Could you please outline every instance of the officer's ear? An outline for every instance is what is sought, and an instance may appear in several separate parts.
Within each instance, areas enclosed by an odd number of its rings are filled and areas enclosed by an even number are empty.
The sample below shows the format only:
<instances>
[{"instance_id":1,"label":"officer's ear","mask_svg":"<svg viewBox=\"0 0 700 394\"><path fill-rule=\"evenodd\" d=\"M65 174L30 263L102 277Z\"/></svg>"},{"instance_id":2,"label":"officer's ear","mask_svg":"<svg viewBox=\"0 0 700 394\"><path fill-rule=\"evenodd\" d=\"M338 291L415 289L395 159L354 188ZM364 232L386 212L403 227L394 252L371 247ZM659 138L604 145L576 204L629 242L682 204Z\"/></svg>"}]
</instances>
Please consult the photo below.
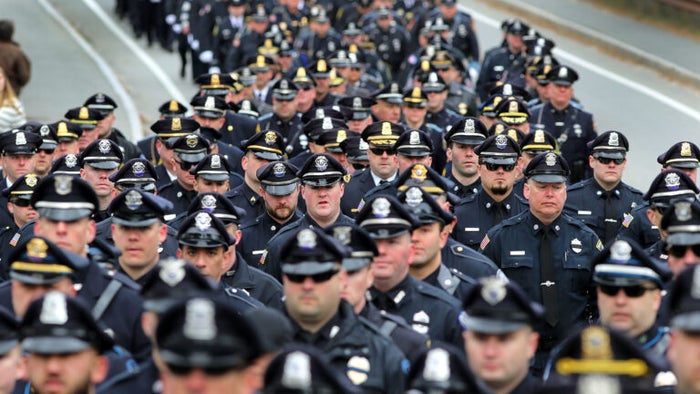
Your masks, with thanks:
<instances>
[{"instance_id":1,"label":"officer's ear","mask_svg":"<svg viewBox=\"0 0 700 394\"><path fill-rule=\"evenodd\" d=\"M523 195L525 199L529 200L530 190L530 189L528 181L525 181L523 191Z\"/></svg>"},{"instance_id":2,"label":"officer's ear","mask_svg":"<svg viewBox=\"0 0 700 394\"><path fill-rule=\"evenodd\" d=\"M167 237L167 233L168 229L167 225L163 224L161 224L161 227L159 231L159 242L161 243L165 242L165 241Z\"/></svg>"},{"instance_id":3,"label":"officer's ear","mask_svg":"<svg viewBox=\"0 0 700 394\"><path fill-rule=\"evenodd\" d=\"M94 364L90 378L92 383L96 385L100 383L105 380L106 376L109 369L109 361L106 356L98 356Z\"/></svg>"},{"instance_id":4,"label":"officer's ear","mask_svg":"<svg viewBox=\"0 0 700 394\"><path fill-rule=\"evenodd\" d=\"M589 161L589 167L593 168L595 159L594 160L593 156L589 155L588 157Z\"/></svg>"},{"instance_id":5,"label":"officer's ear","mask_svg":"<svg viewBox=\"0 0 700 394\"><path fill-rule=\"evenodd\" d=\"M8 202L7 205L8 211L12 214L14 214L14 208L12 203Z\"/></svg>"}]
</instances>

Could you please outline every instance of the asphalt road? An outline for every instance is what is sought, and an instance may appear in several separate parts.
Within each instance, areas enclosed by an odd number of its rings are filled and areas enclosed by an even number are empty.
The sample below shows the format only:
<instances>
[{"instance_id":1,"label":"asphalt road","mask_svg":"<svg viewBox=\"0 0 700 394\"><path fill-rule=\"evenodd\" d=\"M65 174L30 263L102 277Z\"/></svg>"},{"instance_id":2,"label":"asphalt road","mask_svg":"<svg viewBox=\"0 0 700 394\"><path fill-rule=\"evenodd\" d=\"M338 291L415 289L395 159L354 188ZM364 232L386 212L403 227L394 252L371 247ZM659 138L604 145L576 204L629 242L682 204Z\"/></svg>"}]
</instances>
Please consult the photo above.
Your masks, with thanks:
<instances>
[{"instance_id":1,"label":"asphalt road","mask_svg":"<svg viewBox=\"0 0 700 394\"><path fill-rule=\"evenodd\" d=\"M115 19L112 10L114 0L0 0L3 16L14 19L17 24L16 39L33 60L33 78L23 92L22 98L30 118L41 121L56 121L68 108L80 105L88 96L98 91L113 95L120 105L116 112L118 128L133 136L147 135L149 125L156 119L158 106L173 97L187 101L195 92L195 86L179 77L179 60L176 54L165 52L157 47L148 48L143 39L136 43L127 25ZM578 40L574 37L562 36L561 32L541 29L545 35L553 37L558 45L554 53L562 61L578 71L581 78L575 86L577 97L595 117L599 132L613 129L623 132L630 140L631 146L625 180L644 191L659 169L655 157L675 142L684 139L699 142L697 130L700 119L700 112L695 104L700 102L700 92L671 80L649 67L634 63L593 43ZM500 21L513 15L491 7L488 3L477 0L461 0L460 4L473 14L482 51L495 45L500 41ZM615 25L600 33L615 36ZM75 36L82 38L89 46L82 48ZM690 53L700 53L697 48L686 48Z\"/></svg>"}]
</instances>

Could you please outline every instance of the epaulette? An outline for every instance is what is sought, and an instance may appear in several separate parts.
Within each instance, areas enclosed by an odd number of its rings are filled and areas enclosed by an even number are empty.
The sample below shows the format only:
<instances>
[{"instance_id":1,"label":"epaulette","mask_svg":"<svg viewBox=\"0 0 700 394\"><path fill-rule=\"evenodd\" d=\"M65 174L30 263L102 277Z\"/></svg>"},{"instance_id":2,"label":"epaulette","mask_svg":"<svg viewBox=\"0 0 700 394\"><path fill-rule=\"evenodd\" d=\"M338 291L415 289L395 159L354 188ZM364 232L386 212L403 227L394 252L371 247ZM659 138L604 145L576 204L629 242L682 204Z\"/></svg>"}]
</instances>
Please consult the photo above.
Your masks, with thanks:
<instances>
[{"instance_id":1,"label":"epaulette","mask_svg":"<svg viewBox=\"0 0 700 394\"><path fill-rule=\"evenodd\" d=\"M630 191L631 193L639 195L643 195L644 193L638 189L629 185L625 183L621 183L621 186L626 189Z\"/></svg>"},{"instance_id":2,"label":"epaulette","mask_svg":"<svg viewBox=\"0 0 700 394\"><path fill-rule=\"evenodd\" d=\"M465 274L458 270L454 268L449 268L450 272L453 276L457 278L463 282L470 284L476 284L477 280L474 278Z\"/></svg>"},{"instance_id":3,"label":"epaulette","mask_svg":"<svg viewBox=\"0 0 700 394\"><path fill-rule=\"evenodd\" d=\"M568 186L567 188L567 192L568 192L581 189L587 186L588 184L588 180L584 180Z\"/></svg>"},{"instance_id":4,"label":"epaulette","mask_svg":"<svg viewBox=\"0 0 700 394\"><path fill-rule=\"evenodd\" d=\"M478 196L478 192L474 194L470 194L459 200L455 208L464 205L470 204L475 202Z\"/></svg>"},{"instance_id":5,"label":"epaulette","mask_svg":"<svg viewBox=\"0 0 700 394\"><path fill-rule=\"evenodd\" d=\"M528 200L522 196L518 195L519 194L514 194L515 198L521 202L529 206L529 200Z\"/></svg>"},{"instance_id":6,"label":"epaulette","mask_svg":"<svg viewBox=\"0 0 700 394\"><path fill-rule=\"evenodd\" d=\"M446 293L445 291L437 288L424 282L416 280L418 284L415 289L420 293L431 298L441 300L445 302L451 306L459 306L459 301L455 298Z\"/></svg>"},{"instance_id":7,"label":"epaulette","mask_svg":"<svg viewBox=\"0 0 700 394\"><path fill-rule=\"evenodd\" d=\"M274 113L273 112L269 112L267 113L262 115L258 118L258 122L261 123L267 121L272 117Z\"/></svg>"},{"instance_id":8,"label":"epaulette","mask_svg":"<svg viewBox=\"0 0 700 394\"><path fill-rule=\"evenodd\" d=\"M113 278L117 280L122 283L122 285L126 287L136 291L140 291L141 286L126 275L120 272L115 272L111 275L108 273L106 276Z\"/></svg>"},{"instance_id":9,"label":"epaulette","mask_svg":"<svg viewBox=\"0 0 700 394\"><path fill-rule=\"evenodd\" d=\"M464 253L468 247L464 245L460 244L455 244L457 245L452 245L449 249L452 254L464 257L471 257Z\"/></svg>"},{"instance_id":10,"label":"epaulette","mask_svg":"<svg viewBox=\"0 0 700 394\"><path fill-rule=\"evenodd\" d=\"M259 308L262 304L258 302L257 304L253 298L244 290L230 287L226 287L224 290L225 294L230 297L240 301L254 308ZM245 296L241 294L247 295Z\"/></svg>"}]
</instances>

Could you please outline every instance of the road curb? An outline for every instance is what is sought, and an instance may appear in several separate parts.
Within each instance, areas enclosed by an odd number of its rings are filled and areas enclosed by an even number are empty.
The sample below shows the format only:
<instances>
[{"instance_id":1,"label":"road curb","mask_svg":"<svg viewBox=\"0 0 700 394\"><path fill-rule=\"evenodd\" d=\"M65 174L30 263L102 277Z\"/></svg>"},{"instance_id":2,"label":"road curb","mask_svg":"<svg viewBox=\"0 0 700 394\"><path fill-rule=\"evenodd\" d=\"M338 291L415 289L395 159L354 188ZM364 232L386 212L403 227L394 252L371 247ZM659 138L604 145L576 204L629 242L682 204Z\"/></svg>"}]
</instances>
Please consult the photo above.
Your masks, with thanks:
<instances>
[{"instance_id":1,"label":"road curb","mask_svg":"<svg viewBox=\"0 0 700 394\"><path fill-rule=\"evenodd\" d=\"M682 83L692 85L695 89L700 89L700 75L665 59L650 54L636 47L627 44L570 20L547 12L541 9L527 4L521 0L491 0L490 3L510 11L513 15L517 15L532 24L551 24L571 35L578 36L594 41L604 49L630 58L634 61L655 70L673 80Z\"/></svg>"}]
</instances>

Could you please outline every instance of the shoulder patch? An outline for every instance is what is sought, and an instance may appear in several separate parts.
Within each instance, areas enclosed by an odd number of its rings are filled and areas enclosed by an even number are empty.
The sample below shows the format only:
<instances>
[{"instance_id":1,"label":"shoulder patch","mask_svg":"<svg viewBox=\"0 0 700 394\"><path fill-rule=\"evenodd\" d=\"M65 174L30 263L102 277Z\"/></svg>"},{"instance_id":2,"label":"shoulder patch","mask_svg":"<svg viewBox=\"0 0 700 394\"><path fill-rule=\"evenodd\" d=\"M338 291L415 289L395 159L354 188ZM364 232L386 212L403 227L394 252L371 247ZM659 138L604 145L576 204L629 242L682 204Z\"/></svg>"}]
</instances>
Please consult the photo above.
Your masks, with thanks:
<instances>
[{"instance_id":1,"label":"shoulder patch","mask_svg":"<svg viewBox=\"0 0 700 394\"><path fill-rule=\"evenodd\" d=\"M602 245L602 241L598 240L596 244L596 248L598 251L602 251L604 248L603 243Z\"/></svg>"},{"instance_id":2,"label":"shoulder patch","mask_svg":"<svg viewBox=\"0 0 700 394\"><path fill-rule=\"evenodd\" d=\"M626 228L629 228L630 225L634 219L634 217L633 215L629 213L625 213L623 216L622 226Z\"/></svg>"}]
</instances>

